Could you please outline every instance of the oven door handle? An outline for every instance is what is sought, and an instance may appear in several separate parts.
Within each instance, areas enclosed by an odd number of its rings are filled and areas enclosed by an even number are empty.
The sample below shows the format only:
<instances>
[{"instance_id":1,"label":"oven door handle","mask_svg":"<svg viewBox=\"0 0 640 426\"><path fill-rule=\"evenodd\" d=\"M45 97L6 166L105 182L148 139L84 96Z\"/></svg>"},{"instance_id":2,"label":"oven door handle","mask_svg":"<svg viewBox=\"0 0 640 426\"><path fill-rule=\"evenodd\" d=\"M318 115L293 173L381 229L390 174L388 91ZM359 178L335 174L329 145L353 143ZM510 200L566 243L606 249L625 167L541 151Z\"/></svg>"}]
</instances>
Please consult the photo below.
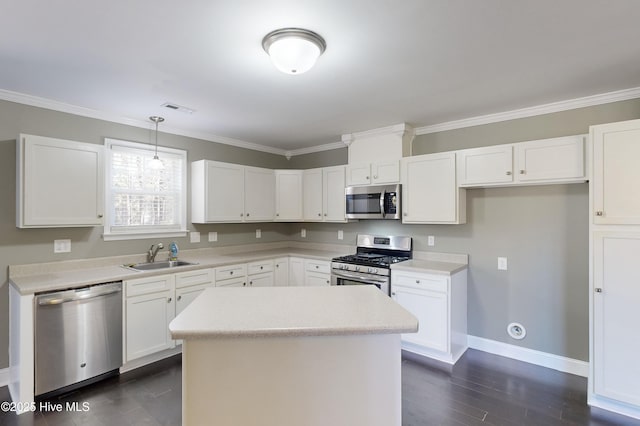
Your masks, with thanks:
<instances>
[{"instance_id":1,"label":"oven door handle","mask_svg":"<svg viewBox=\"0 0 640 426\"><path fill-rule=\"evenodd\" d=\"M386 215L384 202L386 197L386 191L384 190L382 190L380 196L380 201L379 199L380 205L380 209L383 220L384 219Z\"/></svg>"},{"instance_id":2,"label":"oven door handle","mask_svg":"<svg viewBox=\"0 0 640 426\"><path fill-rule=\"evenodd\" d=\"M332 274L339 278L356 279L356 280L372 282L378 284L384 284L388 281L386 279L380 280L374 279L376 278L366 277L361 275L347 274L349 273L339 272L332 272Z\"/></svg>"}]
</instances>

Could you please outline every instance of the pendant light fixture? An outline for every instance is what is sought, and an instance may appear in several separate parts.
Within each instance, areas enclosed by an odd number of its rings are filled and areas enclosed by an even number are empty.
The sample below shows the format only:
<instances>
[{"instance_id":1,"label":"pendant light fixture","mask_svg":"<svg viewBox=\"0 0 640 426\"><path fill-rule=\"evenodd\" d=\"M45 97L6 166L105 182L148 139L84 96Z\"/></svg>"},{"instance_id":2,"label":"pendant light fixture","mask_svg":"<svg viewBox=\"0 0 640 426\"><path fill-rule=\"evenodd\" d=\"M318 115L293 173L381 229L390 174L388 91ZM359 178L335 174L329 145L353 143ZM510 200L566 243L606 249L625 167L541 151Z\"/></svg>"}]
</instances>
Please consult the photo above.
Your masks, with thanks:
<instances>
[{"instance_id":1,"label":"pendant light fixture","mask_svg":"<svg viewBox=\"0 0 640 426\"><path fill-rule=\"evenodd\" d=\"M164 117L154 116L150 116L149 119L155 123L155 154L153 158L150 163L150 167L153 169L163 169L164 165L158 156L158 124L164 121Z\"/></svg>"},{"instance_id":2,"label":"pendant light fixture","mask_svg":"<svg viewBox=\"0 0 640 426\"><path fill-rule=\"evenodd\" d=\"M263 48L269 55L274 65L281 71L288 74L301 74L309 70L316 62L318 58L326 49L326 41L318 34L309 30L298 28L283 28L271 32L264 37L262 43Z\"/></svg>"}]
</instances>

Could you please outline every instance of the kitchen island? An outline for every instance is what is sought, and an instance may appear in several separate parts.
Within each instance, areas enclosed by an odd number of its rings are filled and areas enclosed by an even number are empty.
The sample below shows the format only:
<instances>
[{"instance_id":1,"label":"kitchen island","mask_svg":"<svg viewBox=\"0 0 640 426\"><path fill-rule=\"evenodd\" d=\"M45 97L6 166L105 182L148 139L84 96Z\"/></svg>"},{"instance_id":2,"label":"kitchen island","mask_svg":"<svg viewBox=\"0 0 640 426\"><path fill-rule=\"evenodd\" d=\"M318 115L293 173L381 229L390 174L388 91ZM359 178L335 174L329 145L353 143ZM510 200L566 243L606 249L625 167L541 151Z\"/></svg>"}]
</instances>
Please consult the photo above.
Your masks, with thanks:
<instances>
[{"instance_id":1,"label":"kitchen island","mask_svg":"<svg viewBox=\"0 0 640 426\"><path fill-rule=\"evenodd\" d=\"M419 326L416 318L373 286L333 286L327 287L232 288L211 288L206 290L170 323L170 328L173 339L183 339L183 365L182 414L183 424L256 425L369 425L392 426L401 424L401 360L400 333L415 333Z\"/></svg>"}]
</instances>

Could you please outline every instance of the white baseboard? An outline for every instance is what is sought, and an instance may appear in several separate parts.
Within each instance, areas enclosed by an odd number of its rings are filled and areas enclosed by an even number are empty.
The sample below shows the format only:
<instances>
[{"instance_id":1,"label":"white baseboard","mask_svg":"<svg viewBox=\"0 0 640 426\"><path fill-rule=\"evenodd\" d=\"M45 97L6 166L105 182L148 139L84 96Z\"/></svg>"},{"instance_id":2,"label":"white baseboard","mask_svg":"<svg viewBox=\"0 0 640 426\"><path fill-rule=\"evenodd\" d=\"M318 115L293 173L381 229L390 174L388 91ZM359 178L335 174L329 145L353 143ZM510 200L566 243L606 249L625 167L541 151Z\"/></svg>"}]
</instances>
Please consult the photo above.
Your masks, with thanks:
<instances>
[{"instance_id":1,"label":"white baseboard","mask_svg":"<svg viewBox=\"0 0 640 426\"><path fill-rule=\"evenodd\" d=\"M6 369L0 369L0 387L8 386L9 382L9 368L4 368Z\"/></svg>"},{"instance_id":2,"label":"white baseboard","mask_svg":"<svg viewBox=\"0 0 640 426\"><path fill-rule=\"evenodd\" d=\"M541 366L584 377L588 377L589 367L589 363L584 361L573 359L509 344L475 336L468 335L468 346L471 348L498 355Z\"/></svg>"}]
</instances>

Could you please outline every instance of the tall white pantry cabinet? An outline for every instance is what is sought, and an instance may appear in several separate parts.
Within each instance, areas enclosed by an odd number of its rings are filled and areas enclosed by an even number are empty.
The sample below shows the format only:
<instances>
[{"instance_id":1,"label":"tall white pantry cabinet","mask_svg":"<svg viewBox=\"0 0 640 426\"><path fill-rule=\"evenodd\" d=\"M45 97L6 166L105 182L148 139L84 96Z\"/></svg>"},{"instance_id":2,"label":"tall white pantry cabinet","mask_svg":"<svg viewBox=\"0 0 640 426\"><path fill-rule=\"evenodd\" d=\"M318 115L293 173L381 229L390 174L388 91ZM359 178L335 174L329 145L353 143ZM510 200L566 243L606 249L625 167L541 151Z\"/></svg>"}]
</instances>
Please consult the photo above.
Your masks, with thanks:
<instances>
[{"instance_id":1,"label":"tall white pantry cabinet","mask_svg":"<svg viewBox=\"0 0 640 426\"><path fill-rule=\"evenodd\" d=\"M640 267L640 165L640 119L622 122L591 126L590 133L593 149L593 174L590 189L590 351L590 366L588 390L588 404L640 419Z\"/></svg>"}]
</instances>

